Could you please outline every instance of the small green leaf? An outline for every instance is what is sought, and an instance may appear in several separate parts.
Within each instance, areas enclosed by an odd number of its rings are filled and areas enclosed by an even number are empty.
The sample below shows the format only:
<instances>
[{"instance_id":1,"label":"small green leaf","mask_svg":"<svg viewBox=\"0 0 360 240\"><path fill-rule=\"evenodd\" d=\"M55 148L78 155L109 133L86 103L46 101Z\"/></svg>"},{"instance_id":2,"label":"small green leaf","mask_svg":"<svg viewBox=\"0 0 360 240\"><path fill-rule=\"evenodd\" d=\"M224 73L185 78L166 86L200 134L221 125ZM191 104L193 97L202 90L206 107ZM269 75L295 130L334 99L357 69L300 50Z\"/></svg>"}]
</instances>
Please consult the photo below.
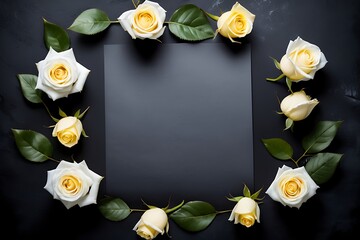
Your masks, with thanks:
<instances>
[{"instance_id":1,"label":"small green leaf","mask_svg":"<svg viewBox=\"0 0 360 240\"><path fill-rule=\"evenodd\" d=\"M287 76L286 78L286 83L288 88L291 93L293 92L292 89L292 82Z\"/></svg>"},{"instance_id":2,"label":"small green leaf","mask_svg":"<svg viewBox=\"0 0 360 240\"><path fill-rule=\"evenodd\" d=\"M44 36L43 34L44 40L45 45L49 50L51 46L55 51L59 52L67 50L70 48L70 39L67 32L61 27L44 19L43 18L44 24Z\"/></svg>"},{"instance_id":3,"label":"small green leaf","mask_svg":"<svg viewBox=\"0 0 360 240\"><path fill-rule=\"evenodd\" d=\"M81 113L80 112L80 108L75 114L75 115L78 119L82 119L86 112L89 110L90 106L88 107Z\"/></svg>"},{"instance_id":4,"label":"small green leaf","mask_svg":"<svg viewBox=\"0 0 360 240\"><path fill-rule=\"evenodd\" d=\"M292 158L293 154L293 149L290 145L289 143L288 143L284 140L280 138L271 138L269 139L262 139L262 141L264 145L267 150L273 157L278 159L281 160L288 160Z\"/></svg>"},{"instance_id":5,"label":"small green leaf","mask_svg":"<svg viewBox=\"0 0 360 240\"><path fill-rule=\"evenodd\" d=\"M59 111L58 112L60 116L64 118L68 116L67 115L59 106Z\"/></svg>"},{"instance_id":6,"label":"small green leaf","mask_svg":"<svg viewBox=\"0 0 360 240\"><path fill-rule=\"evenodd\" d=\"M266 80L274 82L279 80L283 78L285 75L283 74L279 75L278 77L274 78L266 78Z\"/></svg>"},{"instance_id":7,"label":"small green leaf","mask_svg":"<svg viewBox=\"0 0 360 240\"><path fill-rule=\"evenodd\" d=\"M273 61L276 68L280 70L281 70L280 64L275 58L271 57L270 57Z\"/></svg>"},{"instance_id":8,"label":"small green leaf","mask_svg":"<svg viewBox=\"0 0 360 240\"><path fill-rule=\"evenodd\" d=\"M183 40L192 41L198 41L208 39L214 37L214 32L211 26L205 13L201 9L196 6L192 4L185 4L176 10L170 18L169 23L169 31L179 38Z\"/></svg>"},{"instance_id":9,"label":"small green leaf","mask_svg":"<svg viewBox=\"0 0 360 240\"><path fill-rule=\"evenodd\" d=\"M342 154L330 153L318 153L318 154L310 158L310 159L305 166L306 171L307 171L313 180L319 185L324 183L328 181L333 175L343 155Z\"/></svg>"},{"instance_id":10,"label":"small green leaf","mask_svg":"<svg viewBox=\"0 0 360 240\"><path fill-rule=\"evenodd\" d=\"M120 221L126 218L130 215L131 211L131 210L128 206L122 199L118 198L107 197L99 201L98 206L99 209L102 215L109 220L114 221Z\"/></svg>"},{"instance_id":11,"label":"small green leaf","mask_svg":"<svg viewBox=\"0 0 360 240\"><path fill-rule=\"evenodd\" d=\"M308 153L317 153L327 148L330 144L334 138L338 130L342 123L342 121L320 121L315 127L311 134L308 135L303 138L302 145L305 151L306 149Z\"/></svg>"},{"instance_id":12,"label":"small green leaf","mask_svg":"<svg viewBox=\"0 0 360 240\"><path fill-rule=\"evenodd\" d=\"M35 89L37 82L37 76L29 74L18 74L17 77L20 83L21 88L24 96L27 100L33 103L41 103L42 101L41 97L42 93L40 90L36 89Z\"/></svg>"},{"instance_id":13,"label":"small green leaf","mask_svg":"<svg viewBox=\"0 0 360 240\"><path fill-rule=\"evenodd\" d=\"M187 231L194 232L201 231L208 227L212 222L216 216L216 211L214 207L210 204L206 202L200 201L190 201L182 206L182 207L170 215L170 217L178 226Z\"/></svg>"},{"instance_id":14,"label":"small green leaf","mask_svg":"<svg viewBox=\"0 0 360 240\"><path fill-rule=\"evenodd\" d=\"M285 122L285 129L283 130L287 130L291 128L292 128L294 123L292 119L288 118L287 118Z\"/></svg>"},{"instance_id":15,"label":"small green leaf","mask_svg":"<svg viewBox=\"0 0 360 240\"><path fill-rule=\"evenodd\" d=\"M244 197L250 197L251 195L251 193L248 187L246 186L248 185L244 185L243 192Z\"/></svg>"},{"instance_id":16,"label":"small green leaf","mask_svg":"<svg viewBox=\"0 0 360 240\"><path fill-rule=\"evenodd\" d=\"M260 189L249 197L254 200L261 200L264 198L260 198L258 197L260 193L262 190L262 188Z\"/></svg>"},{"instance_id":17,"label":"small green leaf","mask_svg":"<svg viewBox=\"0 0 360 240\"><path fill-rule=\"evenodd\" d=\"M13 135L14 135L16 144L18 149L23 157L30 161L37 162L44 162L51 157L53 152L53 148L51 143L48 138L41 134L31 130L12 129Z\"/></svg>"},{"instance_id":18,"label":"small green leaf","mask_svg":"<svg viewBox=\"0 0 360 240\"><path fill-rule=\"evenodd\" d=\"M236 197L228 197L226 198L230 201L236 202L241 201L239 200L245 196L238 196Z\"/></svg>"},{"instance_id":19,"label":"small green leaf","mask_svg":"<svg viewBox=\"0 0 360 240\"><path fill-rule=\"evenodd\" d=\"M77 32L82 34L91 35L98 33L106 29L111 23L111 21L108 16L105 12L99 9L93 8L94 9L89 9L84 11L76 18L72 24L68 29L72 31Z\"/></svg>"}]
</instances>

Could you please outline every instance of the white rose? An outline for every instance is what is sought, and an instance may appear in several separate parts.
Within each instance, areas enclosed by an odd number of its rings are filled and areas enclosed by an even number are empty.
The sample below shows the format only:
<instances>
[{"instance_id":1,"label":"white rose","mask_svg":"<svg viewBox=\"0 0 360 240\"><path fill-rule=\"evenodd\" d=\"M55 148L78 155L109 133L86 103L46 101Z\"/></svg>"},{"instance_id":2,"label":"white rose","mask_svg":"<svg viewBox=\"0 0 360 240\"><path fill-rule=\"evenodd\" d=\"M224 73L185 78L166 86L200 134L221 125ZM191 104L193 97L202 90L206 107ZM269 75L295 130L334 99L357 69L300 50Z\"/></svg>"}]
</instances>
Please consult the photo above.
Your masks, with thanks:
<instances>
[{"instance_id":1,"label":"white rose","mask_svg":"<svg viewBox=\"0 0 360 240\"><path fill-rule=\"evenodd\" d=\"M133 230L135 230L139 236L145 239L154 239L159 233L162 235L169 230L169 226L167 214L166 215L165 211L159 208L152 208L150 209L145 211L141 217L141 218L134 227Z\"/></svg>"},{"instance_id":2,"label":"white rose","mask_svg":"<svg viewBox=\"0 0 360 240\"><path fill-rule=\"evenodd\" d=\"M282 168L279 168L275 178L266 192L272 199L281 203L285 206L300 208L301 205L314 195L316 194L316 191L319 187L313 180L307 172L303 166L298 168L293 169L284 165Z\"/></svg>"},{"instance_id":3,"label":"white rose","mask_svg":"<svg viewBox=\"0 0 360 240\"><path fill-rule=\"evenodd\" d=\"M70 94L82 91L84 85L87 77L90 71L76 61L74 54L72 49L67 50L59 53L54 50L50 47L49 51L45 59L41 61L36 64L38 71L38 78L36 88L41 90L48 94L49 97L54 100L61 98L66 97Z\"/></svg>"},{"instance_id":4,"label":"white rose","mask_svg":"<svg viewBox=\"0 0 360 240\"><path fill-rule=\"evenodd\" d=\"M256 201L248 197L242 197L235 206L231 213L229 220L229 221L233 221L234 219L234 224L238 224L239 223L247 227L251 227L255 222L256 220L259 224L260 222L260 209Z\"/></svg>"},{"instance_id":5,"label":"white rose","mask_svg":"<svg viewBox=\"0 0 360 240\"><path fill-rule=\"evenodd\" d=\"M103 178L103 177L95 173L89 169L84 161L78 163L74 162L72 163L64 161L61 161L58 165L56 169L48 171L47 182L44 188L56 199L60 200L65 206L68 209L78 204L81 207L92 204L96 203L97 196L100 182Z\"/></svg>"},{"instance_id":6,"label":"white rose","mask_svg":"<svg viewBox=\"0 0 360 240\"><path fill-rule=\"evenodd\" d=\"M304 119L308 117L314 108L320 102L315 98L316 99L311 99L310 95L309 97L303 90L301 91L295 92L291 94L286 97L281 101L280 106L282 113L286 115L289 118L294 121L299 121Z\"/></svg>"},{"instance_id":7,"label":"white rose","mask_svg":"<svg viewBox=\"0 0 360 240\"><path fill-rule=\"evenodd\" d=\"M290 41L287 48L286 53L282 58L280 62L280 68L284 75L292 81L295 82L302 81L306 81L314 78L315 73L326 65L327 61L324 54L321 51L319 47L315 45L303 40L299 37L294 41Z\"/></svg>"},{"instance_id":8,"label":"white rose","mask_svg":"<svg viewBox=\"0 0 360 240\"><path fill-rule=\"evenodd\" d=\"M237 2L233 6L231 10L226 12L221 15L217 21L217 31L223 36L233 41L233 38L239 38L244 37L251 32L253 27L253 23L255 19L255 15L250 12L245 8Z\"/></svg>"},{"instance_id":9,"label":"white rose","mask_svg":"<svg viewBox=\"0 0 360 240\"><path fill-rule=\"evenodd\" d=\"M62 144L67 147L71 148L73 146L77 144L81 136L83 128L82 125L81 121L77 118L72 116L68 116L61 119L57 122L53 130L52 135L53 137L57 137L61 144Z\"/></svg>"},{"instance_id":10,"label":"white rose","mask_svg":"<svg viewBox=\"0 0 360 240\"><path fill-rule=\"evenodd\" d=\"M118 19L123 29L128 32L133 39L140 38L138 39L143 39L147 38L152 39L156 39L160 37L164 33L165 27L163 24L165 20L166 16L166 12L158 3L146 0L141 4L134 10L127 11L120 15Z\"/></svg>"}]
</instances>

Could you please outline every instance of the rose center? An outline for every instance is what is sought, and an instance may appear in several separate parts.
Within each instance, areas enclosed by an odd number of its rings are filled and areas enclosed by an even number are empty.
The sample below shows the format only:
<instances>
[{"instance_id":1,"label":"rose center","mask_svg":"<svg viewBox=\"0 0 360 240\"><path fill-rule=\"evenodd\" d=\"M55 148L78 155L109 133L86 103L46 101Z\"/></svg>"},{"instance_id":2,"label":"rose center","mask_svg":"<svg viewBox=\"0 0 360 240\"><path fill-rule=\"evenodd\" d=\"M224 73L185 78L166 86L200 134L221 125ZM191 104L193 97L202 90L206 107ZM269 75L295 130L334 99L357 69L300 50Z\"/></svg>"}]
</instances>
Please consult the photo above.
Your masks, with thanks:
<instances>
[{"instance_id":1,"label":"rose center","mask_svg":"<svg viewBox=\"0 0 360 240\"><path fill-rule=\"evenodd\" d=\"M138 13L135 19L136 26L137 26L143 31L148 32L154 30L157 26L156 22L156 18L152 12L148 10L149 11L143 11Z\"/></svg>"},{"instance_id":2,"label":"rose center","mask_svg":"<svg viewBox=\"0 0 360 240\"><path fill-rule=\"evenodd\" d=\"M284 192L287 197L291 198L295 197L301 193L303 182L301 179L296 178L292 178L284 184Z\"/></svg>"},{"instance_id":3,"label":"rose center","mask_svg":"<svg viewBox=\"0 0 360 240\"><path fill-rule=\"evenodd\" d=\"M76 194L81 189L81 185L82 185L80 180L74 176L70 175L66 175L62 177L60 181L61 181L61 185L63 189L64 189L68 192L72 194Z\"/></svg>"},{"instance_id":4,"label":"rose center","mask_svg":"<svg viewBox=\"0 0 360 240\"><path fill-rule=\"evenodd\" d=\"M70 72L68 68L64 64L60 63L61 64L56 64L52 67L50 71L50 75L51 79L57 83L58 84L64 84L68 82Z\"/></svg>"}]
</instances>

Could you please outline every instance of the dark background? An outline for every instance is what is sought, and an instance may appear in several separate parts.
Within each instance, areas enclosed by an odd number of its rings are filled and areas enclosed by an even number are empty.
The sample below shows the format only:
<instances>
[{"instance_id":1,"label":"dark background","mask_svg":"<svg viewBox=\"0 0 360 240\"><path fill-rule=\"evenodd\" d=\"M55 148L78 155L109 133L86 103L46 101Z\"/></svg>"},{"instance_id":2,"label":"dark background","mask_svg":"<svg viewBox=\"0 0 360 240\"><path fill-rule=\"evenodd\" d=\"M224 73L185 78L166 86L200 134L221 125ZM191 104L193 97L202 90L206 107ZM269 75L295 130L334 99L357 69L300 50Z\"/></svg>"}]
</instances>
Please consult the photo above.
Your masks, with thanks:
<instances>
[{"instance_id":1,"label":"dark background","mask_svg":"<svg viewBox=\"0 0 360 240\"><path fill-rule=\"evenodd\" d=\"M340 120L344 121L335 139L327 151L344 154L339 166L331 180L318 189L317 194L305 203L299 210L283 206L266 196L261 207L261 222L249 229L227 222L228 214L219 215L207 229L198 233L186 233L170 220L170 235L175 239L328 239L350 238L351 234L359 234L360 168L359 152L360 148L359 57L360 3L356 0L291 0L246 0L239 2L256 15L253 32L242 41L252 44L252 60L255 184L254 190L261 188L265 191L272 181L278 168L285 164L294 167L290 162L281 162L270 157L261 143L260 138L281 137L298 147L302 136L319 120ZM0 169L1 233L12 239L139 239L135 232L131 230L140 217L140 213L132 213L128 219L121 222L111 222L102 217L95 205L67 210L60 201L52 200L52 196L44 189L47 171L56 168L56 163L49 161L42 164L34 164L22 158L15 145L10 128L30 129L43 133L51 139L55 148L54 157L58 159L85 159L90 169L105 176L104 109L104 88L103 45L123 43L142 46L148 42L135 41L118 25L114 24L101 34L87 36L69 32L77 60L92 71L81 94L74 94L53 103L44 97L54 114L58 106L70 114L81 108L91 107L83 121L86 131L90 138L82 139L76 147L67 149L50 137L51 130L45 127L53 124L43 106L29 103L22 96L16 74L25 73L37 75L35 63L43 59L47 52L43 42L43 18L67 28L80 13L89 8L103 9L113 21L123 12L133 8L131 0L91 0L81 1L65 0L61 1L45 0L1 0L0 5L1 53L0 122L0 142L1 158ZM295 125L294 133L282 131L285 118L274 113L280 109L276 97L283 99L288 93L284 83L269 83L264 78L280 75L269 56L280 59L286 50L289 40L294 40L298 36L319 46L328 60L328 64L315 75L315 79L308 82L296 84L293 89L305 87L308 94L319 99L320 103L307 119ZM167 10L167 19L181 4L192 3L216 15L231 8L235 1L194 1L158 0L159 4ZM234 204L219 196L219 201L211 203L218 209L231 209ZM168 43L180 42L167 30L161 40ZM219 35L213 40L206 41L225 42L229 49L238 48ZM143 207L140 199L129 199L129 204L132 208ZM159 198L150 204L161 206L166 205L168 199ZM100 185L99 198L106 195L105 180ZM188 184L191 192L191 185L184 176L183 184ZM301 154L301 149L297 148L294 154ZM167 239L167 236L158 236L157 239ZM154 196L161 190L154 188ZM239 182L239 193L243 187ZM132 184L128 182L118 184Z\"/></svg>"}]
</instances>

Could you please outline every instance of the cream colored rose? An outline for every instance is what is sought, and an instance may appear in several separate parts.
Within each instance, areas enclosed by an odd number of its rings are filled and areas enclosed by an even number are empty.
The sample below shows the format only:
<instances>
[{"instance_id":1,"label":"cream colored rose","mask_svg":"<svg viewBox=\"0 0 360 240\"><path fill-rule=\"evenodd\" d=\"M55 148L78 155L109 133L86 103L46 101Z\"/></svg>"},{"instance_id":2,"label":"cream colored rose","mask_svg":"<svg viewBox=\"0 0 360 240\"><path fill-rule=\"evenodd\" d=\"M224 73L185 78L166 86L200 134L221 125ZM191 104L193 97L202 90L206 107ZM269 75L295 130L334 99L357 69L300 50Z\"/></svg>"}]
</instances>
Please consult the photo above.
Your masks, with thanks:
<instances>
[{"instance_id":1,"label":"cream colored rose","mask_svg":"<svg viewBox=\"0 0 360 240\"><path fill-rule=\"evenodd\" d=\"M100 183L103 177L95 173L88 168L86 163L83 161L79 163L74 162L72 163L64 161L61 161L56 169L48 171L47 182L44 188L56 199L60 200L65 206L68 209L78 204L81 207L92 204L96 203L97 196Z\"/></svg>"},{"instance_id":2,"label":"cream colored rose","mask_svg":"<svg viewBox=\"0 0 360 240\"><path fill-rule=\"evenodd\" d=\"M286 53L282 58L280 62L280 68L284 75L292 81L295 82L302 81L306 81L314 78L315 73L326 65L327 61L324 54L321 51L319 47L315 45L303 40L299 37L294 41L290 41L287 48Z\"/></svg>"},{"instance_id":3,"label":"cream colored rose","mask_svg":"<svg viewBox=\"0 0 360 240\"><path fill-rule=\"evenodd\" d=\"M232 42L234 38L239 38L244 37L251 32L253 27L253 23L255 19L255 15L250 12L245 8L237 2L236 2L230 11L225 12L221 15L217 21L217 31L223 36L230 39Z\"/></svg>"},{"instance_id":4,"label":"cream colored rose","mask_svg":"<svg viewBox=\"0 0 360 240\"><path fill-rule=\"evenodd\" d=\"M286 115L289 118L294 121L299 121L304 119L308 117L314 108L320 102L315 98L316 99L311 99L310 95L309 97L303 90L301 91L295 92L291 94L286 97L281 101L280 106L282 113Z\"/></svg>"},{"instance_id":5,"label":"cream colored rose","mask_svg":"<svg viewBox=\"0 0 360 240\"><path fill-rule=\"evenodd\" d=\"M314 195L316 194L316 191L319 187L313 180L307 172L304 167L301 167L293 169L284 165L282 168L279 168L275 178L266 192L272 199L281 203L285 206L300 208L301 205Z\"/></svg>"},{"instance_id":6,"label":"cream colored rose","mask_svg":"<svg viewBox=\"0 0 360 240\"><path fill-rule=\"evenodd\" d=\"M242 197L235 206L231 213L229 220L229 221L233 221L234 219L234 224L238 224L239 223L247 227L249 227L253 226L255 222L261 223L260 222L260 209L256 201L248 197Z\"/></svg>"},{"instance_id":7,"label":"cream colored rose","mask_svg":"<svg viewBox=\"0 0 360 240\"><path fill-rule=\"evenodd\" d=\"M84 85L87 77L90 71L76 61L74 54L72 49L67 50L59 53L54 50L50 46L50 49L45 59L41 61L36 64L38 71L38 78L36 88L41 90L48 94L49 97L54 100L61 98L66 97L70 94L82 91Z\"/></svg>"},{"instance_id":8,"label":"cream colored rose","mask_svg":"<svg viewBox=\"0 0 360 240\"><path fill-rule=\"evenodd\" d=\"M135 230L139 236L145 239L153 239L160 233L162 236L165 232L167 233L169 229L168 217L164 210L163 210L159 208L152 208L146 211L145 211L141 217L141 218L134 227L133 230Z\"/></svg>"},{"instance_id":9,"label":"cream colored rose","mask_svg":"<svg viewBox=\"0 0 360 240\"><path fill-rule=\"evenodd\" d=\"M123 29L128 32L133 39L140 38L138 39L143 39L147 38L152 39L156 39L160 37L164 32L166 26L163 26L166 16L166 12L158 3L146 0L141 4L139 4L135 10L131 10L127 11L120 15L118 19Z\"/></svg>"},{"instance_id":10,"label":"cream colored rose","mask_svg":"<svg viewBox=\"0 0 360 240\"><path fill-rule=\"evenodd\" d=\"M68 116L63 118L58 121L53 130L52 135L53 137L57 137L61 144L62 144L67 147L71 148L73 146L77 144L81 136L83 128L82 125L81 121L77 118L72 116Z\"/></svg>"}]
</instances>

